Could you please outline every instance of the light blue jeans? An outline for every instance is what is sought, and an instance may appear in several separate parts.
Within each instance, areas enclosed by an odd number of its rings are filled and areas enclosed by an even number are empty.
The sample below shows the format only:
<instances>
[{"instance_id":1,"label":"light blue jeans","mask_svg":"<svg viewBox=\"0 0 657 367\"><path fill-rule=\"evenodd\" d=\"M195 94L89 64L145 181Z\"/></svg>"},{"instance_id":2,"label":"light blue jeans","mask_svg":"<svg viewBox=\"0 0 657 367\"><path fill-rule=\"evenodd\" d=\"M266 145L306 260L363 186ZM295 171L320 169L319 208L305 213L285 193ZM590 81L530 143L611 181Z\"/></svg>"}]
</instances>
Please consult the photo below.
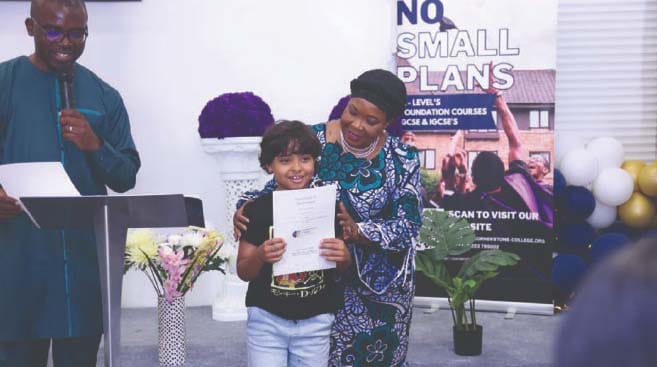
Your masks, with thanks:
<instances>
[{"instance_id":1,"label":"light blue jeans","mask_svg":"<svg viewBox=\"0 0 657 367\"><path fill-rule=\"evenodd\" d=\"M257 307L248 307L247 336L248 367L326 367L328 363L330 340L330 332L335 316L331 314L321 314L307 319L295 321L284 319Z\"/></svg>"}]
</instances>

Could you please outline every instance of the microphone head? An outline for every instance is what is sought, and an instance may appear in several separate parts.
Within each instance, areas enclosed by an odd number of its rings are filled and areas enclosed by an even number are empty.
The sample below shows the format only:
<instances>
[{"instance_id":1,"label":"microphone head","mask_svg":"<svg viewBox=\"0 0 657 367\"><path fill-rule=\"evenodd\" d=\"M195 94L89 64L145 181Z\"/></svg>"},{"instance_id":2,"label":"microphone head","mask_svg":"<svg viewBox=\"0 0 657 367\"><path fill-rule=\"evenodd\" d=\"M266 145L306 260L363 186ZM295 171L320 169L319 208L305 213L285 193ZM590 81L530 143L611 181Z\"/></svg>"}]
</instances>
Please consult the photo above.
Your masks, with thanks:
<instances>
[{"instance_id":1,"label":"microphone head","mask_svg":"<svg viewBox=\"0 0 657 367\"><path fill-rule=\"evenodd\" d=\"M74 107L73 94L73 72L72 68L68 70L61 70L57 75L60 82L60 92L62 104L62 109L70 109Z\"/></svg>"},{"instance_id":2,"label":"microphone head","mask_svg":"<svg viewBox=\"0 0 657 367\"><path fill-rule=\"evenodd\" d=\"M63 70L58 73L58 77L60 81L71 83L73 80L73 74L72 70Z\"/></svg>"}]
</instances>

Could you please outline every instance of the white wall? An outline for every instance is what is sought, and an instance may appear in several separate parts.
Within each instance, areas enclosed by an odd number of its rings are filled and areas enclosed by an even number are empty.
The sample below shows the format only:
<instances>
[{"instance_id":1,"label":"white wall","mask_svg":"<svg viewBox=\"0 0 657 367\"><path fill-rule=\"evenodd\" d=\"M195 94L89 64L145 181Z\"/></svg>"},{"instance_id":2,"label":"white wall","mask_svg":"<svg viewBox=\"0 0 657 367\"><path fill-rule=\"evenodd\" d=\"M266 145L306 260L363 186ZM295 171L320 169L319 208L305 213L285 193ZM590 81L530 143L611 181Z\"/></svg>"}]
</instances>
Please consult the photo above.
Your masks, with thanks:
<instances>
[{"instance_id":1,"label":"white wall","mask_svg":"<svg viewBox=\"0 0 657 367\"><path fill-rule=\"evenodd\" d=\"M198 114L208 100L224 92L253 91L269 103L275 118L292 118L310 122L324 121L339 97L348 94L348 82L364 70L375 67L389 68L394 45L393 1L375 0L278 0L144 0L132 3L88 3L90 37L86 50L80 61L120 91L130 114L134 138L142 158L142 167L133 194L144 193L179 192L199 195L204 199L206 219L218 224L223 216L223 195L218 191L220 177L214 159L202 152L196 130ZM0 61L31 53L34 47L24 28L23 21L29 14L29 2L0 2ZM155 305L155 298L143 276L136 273L126 275L124 287L124 306ZM202 279L187 300L188 304L210 304L216 291L216 279Z\"/></svg>"}]
</instances>

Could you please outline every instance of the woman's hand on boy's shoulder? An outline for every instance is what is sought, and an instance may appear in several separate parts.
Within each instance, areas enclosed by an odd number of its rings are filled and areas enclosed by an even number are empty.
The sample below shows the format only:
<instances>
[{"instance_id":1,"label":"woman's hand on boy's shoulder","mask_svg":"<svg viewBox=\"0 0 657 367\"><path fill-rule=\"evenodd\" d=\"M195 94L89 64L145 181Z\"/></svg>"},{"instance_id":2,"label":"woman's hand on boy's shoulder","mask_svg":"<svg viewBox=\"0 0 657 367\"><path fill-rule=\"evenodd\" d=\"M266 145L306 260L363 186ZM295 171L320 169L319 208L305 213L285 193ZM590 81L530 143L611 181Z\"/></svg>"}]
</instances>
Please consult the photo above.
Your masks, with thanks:
<instances>
[{"instance_id":1,"label":"woman's hand on boy's shoulder","mask_svg":"<svg viewBox=\"0 0 657 367\"><path fill-rule=\"evenodd\" d=\"M272 264L280 261L285 251L286 244L284 240L276 237L265 241L259 246L257 250L258 258L263 262Z\"/></svg>"},{"instance_id":2,"label":"woman's hand on boy's shoulder","mask_svg":"<svg viewBox=\"0 0 657 367\"><path fill-rule=\"evenodd\" d=\"M234 225L233 232L234 238L236 241L240 239L242 234L246 232L249 220L244 214L244 210L247 205L253 202L253 200L247 200L242 206L235 211L233 218L233 227Z\"/></svg>"}]
</instances>

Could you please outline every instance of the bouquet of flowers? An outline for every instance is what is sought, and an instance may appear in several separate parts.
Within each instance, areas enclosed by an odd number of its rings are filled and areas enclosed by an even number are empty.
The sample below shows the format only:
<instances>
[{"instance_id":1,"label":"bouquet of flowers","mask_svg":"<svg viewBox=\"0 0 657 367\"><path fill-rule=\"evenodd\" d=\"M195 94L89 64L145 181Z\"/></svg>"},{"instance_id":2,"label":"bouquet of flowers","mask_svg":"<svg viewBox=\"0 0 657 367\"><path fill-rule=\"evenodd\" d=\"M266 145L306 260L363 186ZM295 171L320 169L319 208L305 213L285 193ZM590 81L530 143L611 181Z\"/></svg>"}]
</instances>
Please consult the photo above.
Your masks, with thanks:
<instances>
[{"instance_id":1,"label":"bouquet of flowers","mask_svg":"<svg viewBox=\"0 0 657 367\"><path fill-rule=\"evenodd\" d=\"M223 237L217 232L197 227L189 227L181 233L167 236L158 236L152 229L135 229L128 232L125 255L124 273L132 267L144 271L159 296L163 296L170 303L177 297L184 296L193 286L195 282L202 272L214 270L224 272L222 266L227 260L218 255L219 251L223 244Z\"/></svg>"}]
</instances>

